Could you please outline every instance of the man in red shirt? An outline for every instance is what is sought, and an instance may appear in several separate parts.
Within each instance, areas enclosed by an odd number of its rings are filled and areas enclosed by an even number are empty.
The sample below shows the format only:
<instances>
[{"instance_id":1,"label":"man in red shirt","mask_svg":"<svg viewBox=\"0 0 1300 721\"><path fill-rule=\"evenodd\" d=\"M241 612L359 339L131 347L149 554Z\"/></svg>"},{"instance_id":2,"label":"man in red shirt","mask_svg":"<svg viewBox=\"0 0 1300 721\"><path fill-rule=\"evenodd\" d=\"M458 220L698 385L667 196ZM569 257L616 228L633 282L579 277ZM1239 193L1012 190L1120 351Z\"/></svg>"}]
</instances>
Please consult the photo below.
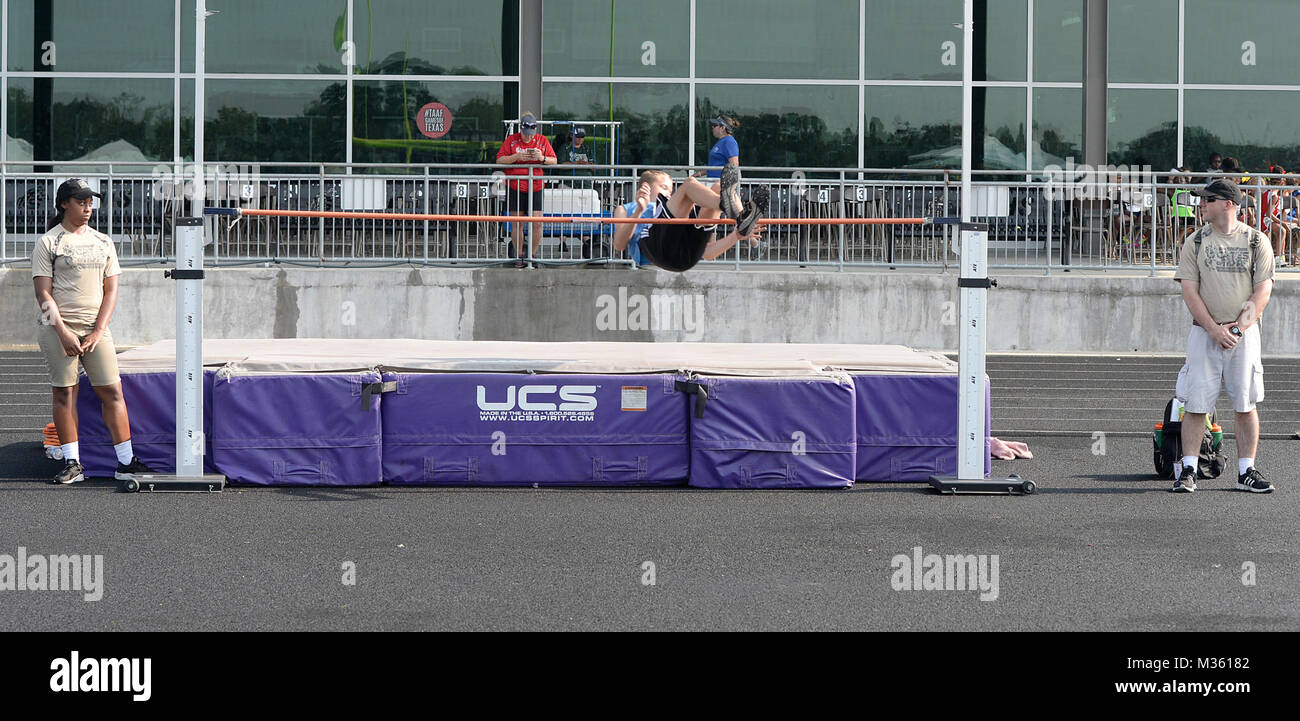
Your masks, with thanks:
<instances>
[{"instance_id":1,"label":"man in red shirt","mask_svg":"<svg viewBox=\"0 0 1300 721\"><path fill-rule=\"evenodd\" d=\"M528 166L555 165L557 161L556 154L546 137L538 133L538 123L533 113L524 113L520 119L520 132L507 136L496 156L498 163L515 166L504 171L507 176L527 176L531 170L534 178L531 182L526 178L519 180L507 180L507 213L518 216L529 215L542 216L542 190L545 182L539 178L543 171L539 168L523 167ZM523 268L527 265L523 259L522 223L515 223L512 229L512 238L517 260L514 267ZM531 223L531 257L536 258L539 252L542 228L540 223Z\"/></svg>"}]
</instances>

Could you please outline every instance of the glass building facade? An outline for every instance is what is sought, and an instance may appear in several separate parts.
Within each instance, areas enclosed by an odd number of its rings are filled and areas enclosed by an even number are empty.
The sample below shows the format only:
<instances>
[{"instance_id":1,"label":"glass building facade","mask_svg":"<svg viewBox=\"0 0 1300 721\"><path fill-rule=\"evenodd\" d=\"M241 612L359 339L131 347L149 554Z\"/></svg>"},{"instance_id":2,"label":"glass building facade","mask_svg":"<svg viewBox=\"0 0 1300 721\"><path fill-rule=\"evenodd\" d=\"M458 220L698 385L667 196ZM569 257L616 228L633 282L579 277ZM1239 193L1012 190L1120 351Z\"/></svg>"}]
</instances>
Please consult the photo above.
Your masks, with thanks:
<instances>
[{"instance_id":1,"label":"glass building facade","mask_svg":"<svg viewBox=\"0 0 1300 721\"><path fill-rule=\"evenodd\" d=\"M660 0L654 3L576 0L532 0L210 0L206 39L204 156L210 162L393 163L491 162L507 119L525 108L549 120L621 121L618 162L645 165L704 164L713 141L707 120L721 112L738 118L742 165L793 167L958 167L961 134L962 0ZM163 162L194 157L194 0L1 0L4 158L10 171L38 168L46 160L131 160ZM1300 4L1290 0L1241 0L1228 13L1214 0L1108 0L1106 150L1110 163L1203 168L1210 151L1238 157L1247 168L1300 165L1300 83L1293 79L1286 33L1300 25ZM1084 0L977 0L974 48L976 168L1031 170L1083 156ZM453 122L438 138L420 132L416 114L431 102L445 106ZM541 47L541 68L521 67L521 47ZM520 96L541 98L540 107L520 108Z\"/></svg>"}]
</instances>

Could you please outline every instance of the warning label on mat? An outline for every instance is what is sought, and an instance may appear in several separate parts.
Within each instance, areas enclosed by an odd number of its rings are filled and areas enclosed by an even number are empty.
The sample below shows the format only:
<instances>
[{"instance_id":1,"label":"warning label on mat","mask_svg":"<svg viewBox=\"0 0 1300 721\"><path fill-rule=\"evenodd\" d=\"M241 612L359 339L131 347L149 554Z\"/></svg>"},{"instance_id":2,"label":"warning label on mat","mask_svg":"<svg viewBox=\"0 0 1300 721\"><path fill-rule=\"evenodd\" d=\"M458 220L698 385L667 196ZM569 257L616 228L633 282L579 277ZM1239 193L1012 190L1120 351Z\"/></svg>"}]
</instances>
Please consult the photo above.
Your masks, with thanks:
<instances>
[{"instance_id":1,"label":"warning label on mat","mask_svg":"<svg viewBox=\"0 0 1300 721\"><path fill-rule=\"evenodd\" d=\"M647 411L648 390L646 386L622 386L622 401L621 405L623 411Z\"/></svg>"}]
</instances>

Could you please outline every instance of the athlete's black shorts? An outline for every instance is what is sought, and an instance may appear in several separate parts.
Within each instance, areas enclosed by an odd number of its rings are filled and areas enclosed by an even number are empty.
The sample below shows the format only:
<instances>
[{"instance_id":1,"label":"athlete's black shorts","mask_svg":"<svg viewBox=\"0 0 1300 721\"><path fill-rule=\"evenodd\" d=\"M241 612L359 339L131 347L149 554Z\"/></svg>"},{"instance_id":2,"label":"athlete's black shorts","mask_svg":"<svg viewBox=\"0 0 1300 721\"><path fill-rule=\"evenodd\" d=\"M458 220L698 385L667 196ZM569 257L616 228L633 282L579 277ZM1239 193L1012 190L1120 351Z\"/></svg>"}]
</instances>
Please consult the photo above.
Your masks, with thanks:
<instances>
[{"instance_id":1,"label":"athlete's black shorts","mask_svg":"<svg viewBox=\"0 0 1300 721\"><path fill-rule=\"evenodd\" d=\"M640 241L640 249L646 260L656 266L674 272L683 272L691 268L701 260L713 235L712 231L700 229L690 225L676 225L658 224L651 227L647 236Z\"/></svg>"},{"instance_id":2,"label":"athlete's black shorts","mask_svg":"<svg viewBox=\"0 0 1300 721\"><path fill-rule=\"evenodd\" d=\"M702 259L708 244L714 237L714 227L700 228L693 225L652 224L647 235L640 242L640 250L647 261L656 266L672 272L684 272L694 266ZM660 213L655 217L672 217L667 208L668 198L661 195L659 199ZM690 217L696 217L696 209L693 208Z\"/></svg>"}]
</instances>

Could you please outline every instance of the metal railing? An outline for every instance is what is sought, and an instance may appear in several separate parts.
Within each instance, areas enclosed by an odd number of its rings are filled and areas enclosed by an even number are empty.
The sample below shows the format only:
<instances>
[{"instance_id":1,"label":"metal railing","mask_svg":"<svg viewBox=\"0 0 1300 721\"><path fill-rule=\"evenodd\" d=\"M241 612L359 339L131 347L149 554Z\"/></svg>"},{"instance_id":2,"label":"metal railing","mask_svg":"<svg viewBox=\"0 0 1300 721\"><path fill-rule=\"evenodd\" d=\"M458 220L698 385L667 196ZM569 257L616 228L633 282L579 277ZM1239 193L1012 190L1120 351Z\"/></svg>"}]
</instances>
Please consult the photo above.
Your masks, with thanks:
<instances>
[{"instance_id":1,"label":"metal railing","mask_svg":"<svg viewBox=\"0 0 1300 721\"><path fill-rule=\"evenodd\" d=\"M1181 239L1200 223L1190 190L1205 185L1206 174L1185 174L1174 184L1164 177L1071 182L1035 174L981 171L972 174L971 219L989 224L989 267L1055 270L1082 269L1167 270L1176 267ZM532 195L511 193L511 186L528 178L503 175L504 165L369 165L264 163L259 165L217 165L209 179L210 205L262 209L485 216L540 212L545 216L610 216L618 206L633 200L640 165L546 166L542 208L532 208ZM226 218L209 219L208 263L217 266L272 262L327 266L405 264L473 266L514 263L513 222L246 216L232 222ZM190 214L186 167L167 164L112 163L87 173L85 164L46 163L54 172L33 172L27 168L9 162L0 174L4 224L0 236L0 262L21 263L47 228L57 184L68 177L84 177L105 194L92 224L115 239L124 266L173 260L175 219ZM745 167L742 197L761 184L769 189L771 218L854 218L951 217L961 215L960 178L955 171L828 168L793 171L789 168ZM946 268L958 262L959 243L947 225L827 225L766 225L766 252L754 259L744 246L702 266L842 268L866 266ZM625 252L612 250L612 225L546 223L522 223L522 254L545 264L632 263ZM1267 232L1289 257L1300 238L1295 212L1300 206L1300 186L1245 186L1256 208L1246 219ZM678 180L697 168L664 168ZM1264 182L1291 177L1263 175Z\"/></svg>"}]
</instances>

